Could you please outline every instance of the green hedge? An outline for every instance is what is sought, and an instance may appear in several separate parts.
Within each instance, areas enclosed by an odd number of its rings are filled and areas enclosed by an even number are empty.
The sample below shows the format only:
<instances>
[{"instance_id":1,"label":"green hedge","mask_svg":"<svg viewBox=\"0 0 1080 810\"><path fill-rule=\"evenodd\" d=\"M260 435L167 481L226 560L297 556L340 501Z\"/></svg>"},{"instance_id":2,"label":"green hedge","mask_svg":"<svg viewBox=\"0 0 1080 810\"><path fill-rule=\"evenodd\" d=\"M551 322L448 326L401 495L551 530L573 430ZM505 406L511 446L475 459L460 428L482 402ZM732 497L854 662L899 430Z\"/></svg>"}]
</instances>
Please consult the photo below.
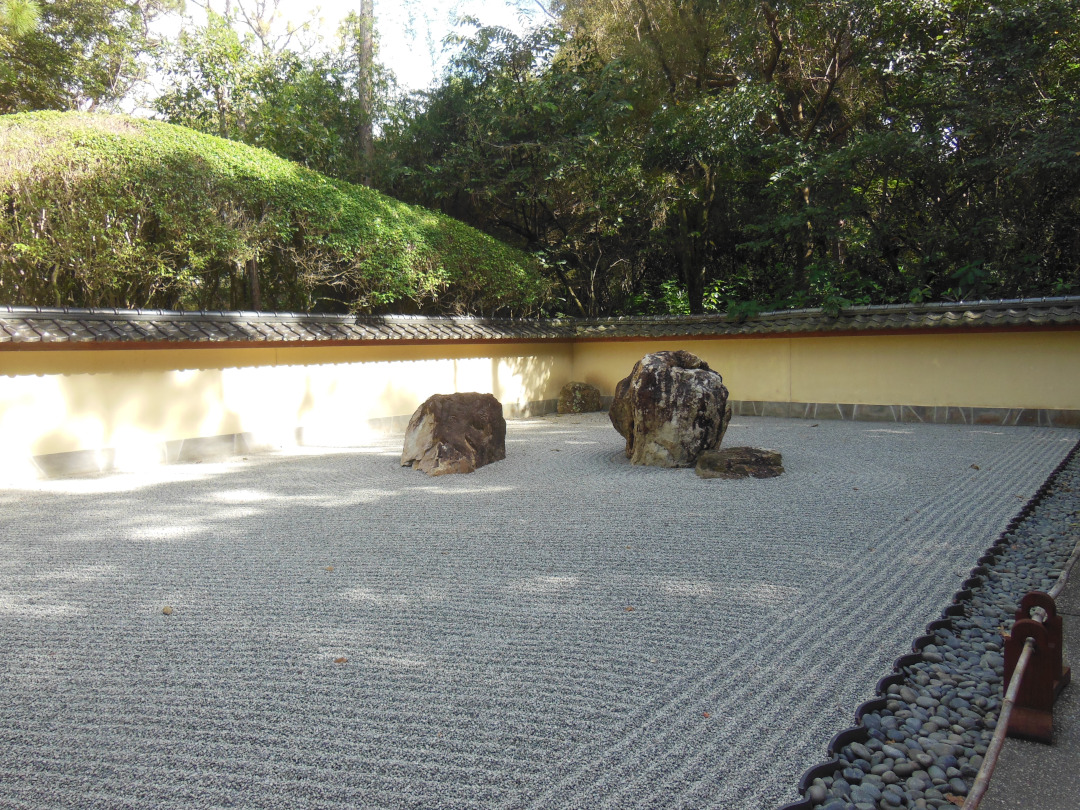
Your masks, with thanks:
<instances>
[{"instance_id":1,"label":"green hedge","mask_svg":"<svg viewBox=\"0 0 1080 810\"><path fill-rule=\"evenodd\" d=\"M525 315L541 309L549 288L535 259L444 215L396 201L368 188L331 179L262 150L160 122L110 115L42 112L0 116L0 303L55 306L226 309L332 310Z\"/></svg>"}]
</instances>

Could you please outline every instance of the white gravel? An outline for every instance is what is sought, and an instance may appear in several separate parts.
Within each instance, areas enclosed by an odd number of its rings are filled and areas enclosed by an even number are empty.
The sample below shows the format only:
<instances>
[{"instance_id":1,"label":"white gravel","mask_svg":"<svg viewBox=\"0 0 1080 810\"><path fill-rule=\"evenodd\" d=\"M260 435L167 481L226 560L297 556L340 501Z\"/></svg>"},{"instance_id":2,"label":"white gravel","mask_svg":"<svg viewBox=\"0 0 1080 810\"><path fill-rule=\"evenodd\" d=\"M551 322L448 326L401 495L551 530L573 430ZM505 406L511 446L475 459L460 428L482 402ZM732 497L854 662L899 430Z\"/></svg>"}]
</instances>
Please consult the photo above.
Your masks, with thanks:
<instances>
[{"instance_id":1,"label":"white gravel","mask_svg":"<svg viewBox=\"0 0 1080 810\"><path fill-rule=\"evenodd\" d=\"M164 468L151 473L42 482L0 492L0 808L104 807L681 808L765 809L795 800L798 776L824 757L825 745L949 600L978 557L1078 439L1076 430L735 419L724 443L780 449L787 472L775 480L699 480L692 471L632 467L604 414L511 421L505 460L468 475L433 478L398 466L401 436L353 450Z\"/></svg>"}]
</instances>

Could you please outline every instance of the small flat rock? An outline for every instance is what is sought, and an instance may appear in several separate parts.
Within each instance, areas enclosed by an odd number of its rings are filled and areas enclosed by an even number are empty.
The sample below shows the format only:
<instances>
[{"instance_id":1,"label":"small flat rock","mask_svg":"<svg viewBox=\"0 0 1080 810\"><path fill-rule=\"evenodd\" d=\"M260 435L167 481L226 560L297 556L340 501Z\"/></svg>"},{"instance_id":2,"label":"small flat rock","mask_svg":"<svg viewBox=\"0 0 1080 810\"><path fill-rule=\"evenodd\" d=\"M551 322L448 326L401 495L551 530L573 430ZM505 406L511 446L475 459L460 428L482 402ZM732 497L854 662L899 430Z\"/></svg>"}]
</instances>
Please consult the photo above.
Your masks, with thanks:
<instances>
[{"instance_id":1,"label":"small flat rock","mask_svg":"<svg viewBox=\"0 0 1080 810\"><path fill-rule=\"evenodd\" d=\"M749 477L762 478L779 477L784 471L781 452L750 447L735 447L722 449L705 451L699 456L695 469L696 474L702 478L740 479Z\"/></svg>"}]
</instances>

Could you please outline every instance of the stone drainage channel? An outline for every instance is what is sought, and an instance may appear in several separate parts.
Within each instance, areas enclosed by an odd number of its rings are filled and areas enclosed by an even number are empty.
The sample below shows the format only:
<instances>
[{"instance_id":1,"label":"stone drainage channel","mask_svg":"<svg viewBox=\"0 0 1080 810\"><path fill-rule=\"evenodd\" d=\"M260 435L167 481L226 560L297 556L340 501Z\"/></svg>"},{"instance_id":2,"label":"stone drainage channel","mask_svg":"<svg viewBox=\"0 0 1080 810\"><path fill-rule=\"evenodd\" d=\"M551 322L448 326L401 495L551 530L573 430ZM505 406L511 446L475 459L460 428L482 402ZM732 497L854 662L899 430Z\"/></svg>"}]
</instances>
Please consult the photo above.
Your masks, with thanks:
<instances>
[{"instance_id":1,"label":"stone drainage channel","mask_svg":"<svg viewBox=\"0 0 1080 810\"><path fill-rule=\"evenodd\" d=\"M885 810L896 808L954 808L962 803L978 773L992 739L1003 700L1003 633L1009 631L1020 599L1030 590L1049 591L1061 576L1080 539L1080 447L1078 443L1013 520L995 544L987 550L940 619L931 623L913 645L913 652L896 660L894 673L878 681L876 698L857 708L854 726L837 734L829 744L830 760L806 771L798 785L804 799L784 806L781 810Z\"/></svg>"}]
</instances>

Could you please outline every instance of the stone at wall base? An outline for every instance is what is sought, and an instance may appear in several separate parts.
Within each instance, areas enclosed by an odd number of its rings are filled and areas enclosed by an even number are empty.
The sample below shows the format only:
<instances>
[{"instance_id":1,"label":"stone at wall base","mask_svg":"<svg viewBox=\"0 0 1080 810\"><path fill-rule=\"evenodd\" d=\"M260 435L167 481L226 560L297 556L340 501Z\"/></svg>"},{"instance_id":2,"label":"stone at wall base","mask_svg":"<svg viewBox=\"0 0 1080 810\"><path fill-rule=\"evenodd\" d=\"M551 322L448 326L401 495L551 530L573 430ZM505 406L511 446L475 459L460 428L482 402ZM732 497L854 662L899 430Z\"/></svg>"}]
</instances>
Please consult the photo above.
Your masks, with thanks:
<instances>
[{"instance_id":1,"label":"stone at wall base","mask_svg":"<svg viewBox=\"0 0 1080 810\"><path fill-rule=\"evenodd\" d=\"M557 405L557 413L562 414L594 412L602 410L601 395L599 389L592 385L584 382L573 381L566 384L560 392Z\"/></svg>"}]
</instances>

